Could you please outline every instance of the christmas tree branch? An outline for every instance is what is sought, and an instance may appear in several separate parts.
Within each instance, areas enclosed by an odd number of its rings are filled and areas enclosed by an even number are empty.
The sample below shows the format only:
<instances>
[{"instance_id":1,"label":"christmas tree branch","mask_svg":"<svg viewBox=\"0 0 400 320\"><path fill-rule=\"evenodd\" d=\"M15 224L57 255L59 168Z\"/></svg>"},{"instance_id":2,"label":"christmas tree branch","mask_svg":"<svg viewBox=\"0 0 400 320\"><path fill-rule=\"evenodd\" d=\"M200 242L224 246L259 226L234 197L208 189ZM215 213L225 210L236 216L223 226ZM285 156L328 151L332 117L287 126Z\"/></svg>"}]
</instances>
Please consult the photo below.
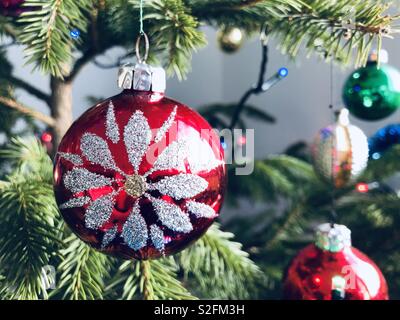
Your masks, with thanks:
<instances>
[{"instance_id":1,"label":"christmas tree branch","mask_svg":"<svg viewBox=\"0 0 400 320\"><path fill-rule=\"evenodd\" d=\"M19 41L27 47L25 51L28 59L28 63L35 63L38 68L43 71L51 74L60 78L64 76L63 64L71 59L71 53L76 44L70 36L70 31L74 28L78 28L82 33L86 31L87 24L87 19L85 15L93 3L89 0L74 1L58 0L26 0L24 5L37 7L38 9L24 12L21 16L19 20L23 27L18 37Z\"/></svg>"},{"instance_id":2,"label":"christmas tree branch","mask_svg":"<svg viewBox=\"0 0 400 320\"><path fill-rule=\"evenodd\" d=\"M257 282L262 280L262 274L258 267L249 259L246 252L241 250L241 244L232 241L233 234L221 231L218 225L213 225L202 238L201 238L192 246L182 252L178 257L177 261L185 275L185 277L194 291L207 298L232 299L244 299L254 295L254 293L257 289Z\"/></svg>"},{"instance_id":3,"label":"christmas tree branch","mask_svg":"<svg viewBox=\"0 0 400 320\"><path fill-rule=\"evenodd\" d=\"M151 36L156 46L161 51L166 53L163 58L167 59L167 72L170 74L175 74L179 79L183 79L189 68L189 62L191 58L192 52L206 44L205 34L197 29L200 25L197 19L191 14L190 9L182 0L155 0L149 2L145 12L149 12L145 16L146 21L152 21Z\"/></svg>"},{"instance_id":4,"label":"christmas tree branch","mask_svg":"<svg viewBox=\"0 0 400 320\"><path fill-rule=\"evenodd\" d=\"M43 101L48 105L50 104L50 95L35 87L29 83L24 80L11 75L7 79L10 83L16 87L20 88L24 90L28 93Z\"/></svg>"},{"instance_id":5,"label":"christmas tree branch","mask_svg":"<svg viewBox=\"0 0 400 320\"><path fill-rule=\"evenodd\" d=\"M48 180L47 171L42 169L45 164L51 171L51 161L38 141L23 142L22 140L15 140L13 147L6 151L9 157L15 156L14 163L18 164L6 180L0 182L0 250L1 272L5 278L2 284L1 292L2 298L15 299L32 299L47 298L47 284L51 278L42 269L51 264L51 259L57 256L57 251L60 245L59 232L57 225L57 220L59 216L52 189L52 183ZM24 157L28 152L33 157Z\"/></svg>"},{"instance_id":6,"label":"christmas tree branch","mask_svg":"<svg viewBox=\"0 0 400 320\"><path fill-rule=\"evenodd\" d=\"M7 35L13 39L14 40L16 40L18 36L18 33L12 25L8 23L6 23L2 25L2 28L6 35Z\"/></svg>"},{"instance_id":7,"label":"christmas tree branch","mask_svg":"<svg viewBox=\"0 0 400 320\"><path fill-rule=\"evenodd\" d=\"M69 75L64 78L64 82L71 83L76 78L81 70L94 58L96 54L94 51L91 50L86 52L78 59L76 61L72 68L72 69Z\"/></svg>"},{"instance_id":8,"label":"christmas tree branch","mask_svg":"<svg viewBox=\"0 0 400 320\"><path fill-rule=\"evenodd\" d=\"M143 295L143 299L146 300L153 300L154 298L154 294L153 289L151 283L151 265L149 261L145 260L140 262L142 276L143 280L142 284L143 290L142 288Z\"/></svg>"},{"instance_id":9,"label":"christmas tree branch","mask_svg":"<svg viewBox=\"0 0 400 320\"><path fill-rule=\"evenodd\" d=\"M12 169L18 168L19 173L34 173L39 176L41 180L50 185L53 183L53 168L51 159L50 159L44 146L35 138L28 139L26 138L17 138L11 138L11 143L7 145L4 149L0 150L0 155L1 159L6 160Z\"/></svg>"},{"instance_id":10,"label":"christmas tree branch","mask_svg":"<svg viewBox=\"0 0 400 320\"><path fill-rule=\"evenodd\" d=\"M73 235L64 240L65 245L65 249L61 250L61 253L64 258L58 268L60 272L60 280L57 288L50 297L75 300L86 300L103 299L104 285L104 278L108 275L110 266L110 258L107 256L91 248L86 244L75 236Z\"/></svg>"},{"instance_id":11,"label":"christmas tree branch","mask_svg":"<svg viewBox=\"0 0 400 320\"><path fill-rule=\"evenodd\" d=\"M128 300L135 299L187 300L197 299L177 280L177 267L173 259L169 258L146 261L127 261L121 264L117 273L106 287L106 293L111 296L116 295Z\"/></svg>"},{"instance_id":12,"label":"christmas tree branch","mask_svg":"<svg viewBox=\"0 0 400 320\"><path fill-rule=\"evenodd\" d=\"M270 251L284 236L287 231L294 222L298 224L301 216L304 212L304 206L301 200L297 204L290 208L283 219L282 223L275 223L275 231L273 235L266 241L265 248Z\"/></svg>"},{"instance_id":13,"label":"christmas tree branch","mask_svg":"<svg viewBox=\"0 0 400 320\"><path fill-rule=\"evenodd\" d=\"M378 1L353 0L349 1L343 0L331 2L321 0L317 1L306 0L308 7L300 13L291 12L286 18L272 20L267 24L271 30L272 34L280 40L280 46L283 52L295 57L303 44L309 52L322 49L324 53L325 58L333 56L339 61L343 63L348 63L352 57L353 50L357 53L355 61L355 65L361 65L365 63L369 52L374 40L379 43L382 37L398 31L392 24L399 16L391 16L384 13L388 10L388 5Z\"/></svg>"},{"instance_id":14,"label":"christmas tree branch","mask_svg":"<svg viewBox=\"0 0 400 320\"><path fill-rule=\"evenodd\" d=\"M55 127L55 120L51 117L40 112L25 106L22 104L12 99L0 96L0 103L8 107L16 110L24 114L32 117L42 122L51 127Z\"/></svg>"}]
</instances>

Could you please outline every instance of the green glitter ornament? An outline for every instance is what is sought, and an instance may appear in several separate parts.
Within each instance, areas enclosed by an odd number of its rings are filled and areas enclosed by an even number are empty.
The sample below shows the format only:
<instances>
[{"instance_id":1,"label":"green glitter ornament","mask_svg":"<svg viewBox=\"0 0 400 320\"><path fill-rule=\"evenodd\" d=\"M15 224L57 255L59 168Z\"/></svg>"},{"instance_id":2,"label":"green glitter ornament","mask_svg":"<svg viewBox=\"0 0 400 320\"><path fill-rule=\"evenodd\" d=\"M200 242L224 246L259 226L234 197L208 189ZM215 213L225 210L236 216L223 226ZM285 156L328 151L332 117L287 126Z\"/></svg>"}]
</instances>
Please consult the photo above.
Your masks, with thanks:
<instances>
[{"instance_id":1,"label":"green glitter ornament","mask_svg":"<svg viewBox=\"0 0 400 320\"><path fill-rule=\"evenodd\" d=\"M360 119L373 121L382 119L394 113L400 105L400 72L395 68L383 62L387 62L387 53L383 52L380 65L378 68L376 53L371 54L368 62L366 66L358 69L351 74L345 83L343 90L343 99L346 106L349 110L351 114Z\"/></svg>"}]
</instances>

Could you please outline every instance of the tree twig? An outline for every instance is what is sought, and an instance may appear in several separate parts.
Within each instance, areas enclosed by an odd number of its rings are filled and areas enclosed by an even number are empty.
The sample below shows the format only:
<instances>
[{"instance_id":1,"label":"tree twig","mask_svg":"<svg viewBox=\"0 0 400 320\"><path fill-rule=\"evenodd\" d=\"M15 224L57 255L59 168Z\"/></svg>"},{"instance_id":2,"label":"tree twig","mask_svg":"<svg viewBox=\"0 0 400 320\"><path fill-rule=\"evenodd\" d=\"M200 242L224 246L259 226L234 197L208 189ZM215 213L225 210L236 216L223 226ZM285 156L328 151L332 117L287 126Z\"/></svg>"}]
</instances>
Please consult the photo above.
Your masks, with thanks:
<instances>
[{"instance_id":1,"label":"tree twig","mask_svg":"<svg viewBox=\"0 0 400 320\"><path fill-rule=\"evenodd\" d=\"M64 81L67 82L72 82L76 77L85 65L95 56L95 52L91 50L90 50L85 53L78 59L76 61L72 69L72 70L68 76L64 78Z\"/></svg>"},{"instance_id":2,"label":"tree twig","mask_svg":"<svg viewBox=\"0 0 400 320\"><path fill-rule=\"evenodd\" d=\"M143 280L143 296L144 300L153 300L154 298L151 288L150 278L151 276L150 271L151 273L150 268L151 268L150 261L146 260L144 260L140 262L141 264L141 269Z\"/></svg>"},{"instance_id":3,"label":"tree twig","mask_svg":"<svg viewBox=\"0 0 400 320\"><path fill-rule=\"evenodd\" d=\"M93 61L94 64L98 67L102 69L110 69L120 67L124 60L134 55L134 51L130 51L125 54L122 55L116 59L116 61L109 64L103 63L95 59Z\"/></svg>"},{"instance_id":4,"label":"tree twig","mask_svg":"<svg viewBox=\"0 0 400 320\"><path fill-rule=\"evenodd\" d=\"M18 35L16 31L11 25L7 23L7 24L4 25L3 28L6 34L12 38L14 40L16 40Z\"/></svg>"},{"instance_id":5,"label":"tree twig","mask_svg":"<svg viewBox=\"0 0 400 320\"><path fill-rule=\"evenodd\" d=\"M275 233L269 241L265 244L265 248L267 249L271 249L279 242L280 238L280 237L287 229L291 223L297 219L298 219L304 210L304 206L302 202L300 202L291 209L286 216L285 219L284 223L277 229Z\"/></svg>"},{"instance_id":6,"label":"tree twig","mask_svg":"<svg viewBox=\"0 0 400 320\"><path fill-rule=\"evenodd\" d=\"M264 0L244 0L241 4L234 6L233 5L233 9L243 9L250 6L256 5Z\"/></svg>"},{"instance_id":7,"label":"tree twig","mask_svg":"<svg viewBox=\"0 0 400 320\"><path fill-rule=\"evenodd\" d=\"M29 83L25 81L22 79L12 76L10 76L7 80L12 84L17 87L23 89L30 94L41 100L45 101L49 106L50 102L50 95L33 86Z\"/></svg>"},{"instance_id":8,"label":"tree twig","mask_svg":"<svg viewBox=\"0 0 400 320\"><path fill-rule=\"evenodd\" d=\"M4 97L0 96L0 103L8 107L16 110L22 113L30 116L36 119L41 121L51 127L54 127L56 123L54 119L53 118L38 111L34 110L19 103L14 100Z\"/></svg>"}]
</instances>

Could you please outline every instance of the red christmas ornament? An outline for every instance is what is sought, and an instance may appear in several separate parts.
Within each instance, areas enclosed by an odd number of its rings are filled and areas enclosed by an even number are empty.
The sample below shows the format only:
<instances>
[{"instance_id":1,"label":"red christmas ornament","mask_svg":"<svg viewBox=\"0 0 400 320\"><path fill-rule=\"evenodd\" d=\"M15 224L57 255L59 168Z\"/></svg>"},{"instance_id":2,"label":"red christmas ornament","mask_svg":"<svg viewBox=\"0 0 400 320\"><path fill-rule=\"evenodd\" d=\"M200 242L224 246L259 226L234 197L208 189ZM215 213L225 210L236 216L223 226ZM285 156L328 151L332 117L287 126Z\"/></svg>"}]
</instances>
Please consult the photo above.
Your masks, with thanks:
<instances>
[{"instance_id":1,"label":"red christmas ornament","mask_svg":"<svg viewBox=\"0 0 400 320\"><path fill-rule=\"evenodd\" d=\"M299 252L299 253L292 261L285 274L283 289L285 299L297 300L388 300L388 290L386 282L381 272L374 262L364 254L355 248L351 246L350 230L342 225L338 225L322 224L317 231L317 239L315 244L311 244Z\"/></svg>"},{"instance_id":2,"label":"red christmas ornament","mask_svg":"<svg viewBox=\"0 0 400 320\"><path fill-rule=\"evenodd\" d=\"M42 144L46 149L49 154L52 154L54 146L53 143L53 137L52 133L48 132L49 131L44 131L40 136L40 140L42 143Z\"/></svg>"},{"instance_id":3,"label":"red christmas ornament","mask_svg":"<svg viewBox=\"0 0 400 320\"><path fill-rule=\"evenodd\" d=\"M356 190L360 193L368 193L369 189L369 185L366 183L361 182L356 184Z\"/></svg>"},{"instance_id":4,"label":"red christmas ornament","mask_svg":"<svg viewBox=\"0 0 400 320\"><path fill-rule=\"evenodd\" d=\"M120 72L119 85L126 90L120 94L104 101L85 112L71 127L62 140L55 161L55 195L65 221L82 240L105 253L125 258L147 259L175 253L184 248L201 236L217 217L222 204L225 185L225 173L224 154L218 137L204 118L188 107L164 96L165 74L163 70L139 63L136 67L124 66Z\"/></svg>"}]
</instances>

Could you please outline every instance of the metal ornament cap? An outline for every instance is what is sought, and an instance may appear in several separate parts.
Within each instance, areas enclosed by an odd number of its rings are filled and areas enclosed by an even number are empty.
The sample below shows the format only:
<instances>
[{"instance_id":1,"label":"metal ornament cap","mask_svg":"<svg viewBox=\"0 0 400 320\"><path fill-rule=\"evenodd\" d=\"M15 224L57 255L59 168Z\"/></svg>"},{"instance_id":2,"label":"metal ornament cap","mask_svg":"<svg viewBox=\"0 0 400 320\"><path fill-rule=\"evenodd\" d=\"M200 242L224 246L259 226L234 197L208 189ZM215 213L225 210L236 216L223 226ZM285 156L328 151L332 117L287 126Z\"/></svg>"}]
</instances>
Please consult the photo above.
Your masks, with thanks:
<instances>
[{"instance_id":1,"label":"metal ornament cap","mask_svg":"<svg viewBox=\"0 0 400 320\"><path fill-rule=\"evenodd\" d=\"M368 62L378 62L378 58L379 60L379 62L383 64L387 64L389 61L389 56L388 52L384 49L379 50L379 51L376 49L373 50L372 50L368 57Z\"/></svg>"},{"instance_id":2,"label":"metal ornament cap","mask_svg":"<svg viewBox=\"0 0 400 320\"><path fill-rule=\"evenodd\" d=\"M160 67L154 67L149 65L144 62L140 62L135 65L130 64L126 64L120 67L118 75L118 84L119 88L124 89L131 89L139 91L149 91L161 93L164 93L166 88L166 77L165 70Z\"/></svg>"},{"instance_id":3,"label":"metal ornament cap","mask_svg":"<svg viewBox=\"0 0 400 320\"><path fill-rule=\"evenodd\" d=\"M351 246L351 231L346 226L337 224L324 223L318 226L316 231L315 240L315 245L322 250L327 251L333 252L337 252L341 251L345 248Z\"/></svg>"}]
</instances>

